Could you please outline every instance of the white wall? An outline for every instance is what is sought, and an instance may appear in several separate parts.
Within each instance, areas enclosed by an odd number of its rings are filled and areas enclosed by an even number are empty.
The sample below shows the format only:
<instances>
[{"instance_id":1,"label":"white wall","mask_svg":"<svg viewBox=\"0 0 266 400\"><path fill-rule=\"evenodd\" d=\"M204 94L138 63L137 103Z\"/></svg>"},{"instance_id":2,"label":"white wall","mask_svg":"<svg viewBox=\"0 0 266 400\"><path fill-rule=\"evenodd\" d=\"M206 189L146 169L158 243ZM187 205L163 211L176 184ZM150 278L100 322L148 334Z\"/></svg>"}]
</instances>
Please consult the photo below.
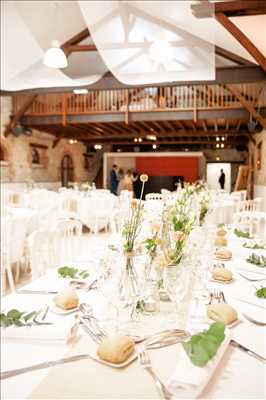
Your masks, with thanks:
<instances>
[{"instance_id":1,"label":"white wall","mask_svg":"<svg viewBox=\"0 0 266 400\"><path fill-rule=\"evenodd\" d=\"M211 190L212 189L220 189L220 186L218 181L220 176L220 171L222 168L225 174L225 190L228 192L232 191L231 190L231 164L229 163L208 163L207 166L207 183Z\"/></svg>"}]
</instances>

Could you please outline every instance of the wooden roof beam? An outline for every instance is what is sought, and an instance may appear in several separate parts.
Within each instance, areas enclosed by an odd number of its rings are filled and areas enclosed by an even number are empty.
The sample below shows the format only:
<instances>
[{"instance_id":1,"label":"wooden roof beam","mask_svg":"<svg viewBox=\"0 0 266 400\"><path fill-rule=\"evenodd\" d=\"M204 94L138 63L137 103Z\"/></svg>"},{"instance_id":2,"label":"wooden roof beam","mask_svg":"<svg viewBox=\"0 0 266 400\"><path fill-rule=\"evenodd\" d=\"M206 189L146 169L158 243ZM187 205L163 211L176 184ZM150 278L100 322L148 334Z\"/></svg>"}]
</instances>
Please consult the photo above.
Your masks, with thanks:
<instances>
[{"instance_id":1,"label":"wooden roof beam","mask_svg":"<svg viewBox=\"0 0 266 400\"><path fill-rule=\"evenodd\" d=\"M195 4L190 7L194 16L198 18L207 18L213 16L213 12L218 13L222 12L229 17L243 16L254 15L259 15L266 14L266 6L265 1L261 0L233 0L229 1L217 2L213 3L214 9L208 3L203 1L199 4Z\"/></svg>"},{"instance_id":2,"label":"wooden roof beam","mask_svg":"<svg viewBox=\"0 0 266 400\"><path fill-rule=\"evenodd\" d=\"M61 48L64 50L66 50L69 46L76 45L85 39L90 36L90 32L89 32L88 28L85 28L85 29L79 32L71 38L69 39L61 45Z\"/></svg>"},{"instance_id":3,"label":"wooden roof beam","mask_svg":"<svg viewBox=\"0 0 266 400\"><path fill-rule=\"evenodd\" d=\"M215 53L221 57L231 61L240 65L256 65L256 64L250 61L245 58L238 55L226 49L222 48L219 46L215 45Z\"/></svg>"},{"instance_id":4,"label":"wooden roof beam","mask_svg":"<svg viewBox=\"0 0 266 400\"><path fill-rule=\"evenodd\" d=\"M10 121L7 125L4 131L4 136L7 137L11 132L11 131L17 124L34 101L37 96L37 94L31 96L29 96L26 98L24 102L18 110L14 116L10 117Z\"/></svg>"},{"instance_id":5,"label":"wooden roof beam","mask_svg":"<svg viewBox=\"0 0 266 400\"><path fill-rule=\"evenodd\" d=\"M219 12L215 14L215 16L216 20L242 45L256 61L261 67L266 73L266 58L257 48L251 41L223 12ZM258 3L255 0L254 3ZM248 2L251 3L253 2Z\"/></svg>"},{"instance_id":6,"label":"wooden roof beam","mask_svg":"<svg viewBox=\"0 0 266 400\"><path fill-rule=\"evenodd\" d=\"M266 129L266 118L263 118L263 117L260 113L256 111L253 105L247 100L246 99L234 85L225 85L225 86L232 94L236 96L246 110L261 124L264 129Z\"/></svg>"}]
</instances>

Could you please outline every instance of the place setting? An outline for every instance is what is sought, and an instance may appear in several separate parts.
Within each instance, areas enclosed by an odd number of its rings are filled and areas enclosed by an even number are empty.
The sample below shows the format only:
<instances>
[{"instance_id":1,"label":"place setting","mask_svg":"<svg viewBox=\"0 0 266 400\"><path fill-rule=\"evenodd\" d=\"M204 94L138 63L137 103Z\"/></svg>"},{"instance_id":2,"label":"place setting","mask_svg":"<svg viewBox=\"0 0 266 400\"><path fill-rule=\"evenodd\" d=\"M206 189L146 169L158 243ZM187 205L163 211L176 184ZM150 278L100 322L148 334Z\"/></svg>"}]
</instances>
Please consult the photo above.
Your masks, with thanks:
<instances>
[{"instance_id":1,"label":"place setting","mask_svg":"<svg viewBox=\"0 0 266 400\"><path fill-rule=\"evenodd\" d=\"M266 37L266 2L253 0L121 1L1 1L1 53L0 236L1 305L0 310L1 356L1 398L14 400L37 399L175 400L180 399L265 399L266 277Z\"/></svg>"}]
</instances>

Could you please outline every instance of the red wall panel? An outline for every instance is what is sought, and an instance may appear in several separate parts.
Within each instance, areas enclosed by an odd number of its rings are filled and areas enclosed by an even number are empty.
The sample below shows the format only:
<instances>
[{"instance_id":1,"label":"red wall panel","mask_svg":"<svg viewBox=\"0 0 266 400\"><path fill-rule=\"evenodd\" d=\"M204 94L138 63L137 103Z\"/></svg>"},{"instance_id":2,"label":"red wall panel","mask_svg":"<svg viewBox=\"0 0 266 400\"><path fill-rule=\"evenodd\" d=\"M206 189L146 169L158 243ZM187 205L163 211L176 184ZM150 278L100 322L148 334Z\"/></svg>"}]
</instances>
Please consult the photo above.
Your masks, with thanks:
<instances>
[{"instance_id":1,"label":"red wall panel","mask_svg":"<svg viewBox=\"0 0 266 400\"><path fill-rule=\"evenodd\" d=\"M151 176L184 176L186 182L187 181L192 182L198 179L198 157L165 157L136 157L136 170L140 173L145 173Z\"/></svg>"}]
</instances>

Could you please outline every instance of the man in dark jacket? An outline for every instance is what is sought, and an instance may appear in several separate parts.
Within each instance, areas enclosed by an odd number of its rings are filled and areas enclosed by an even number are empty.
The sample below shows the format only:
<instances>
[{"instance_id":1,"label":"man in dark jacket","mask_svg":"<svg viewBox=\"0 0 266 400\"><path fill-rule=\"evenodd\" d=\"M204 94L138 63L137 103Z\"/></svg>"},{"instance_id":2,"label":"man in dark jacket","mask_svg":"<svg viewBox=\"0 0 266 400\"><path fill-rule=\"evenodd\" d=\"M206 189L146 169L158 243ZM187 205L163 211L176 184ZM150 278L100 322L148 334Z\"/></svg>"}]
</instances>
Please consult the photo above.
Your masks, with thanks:
<instances>
[{"instance_id":1,"label":"man in dark jacket","mask_svg":"<svg viewBox=\"0 0 266 400\"><path fill-rule=\"evenodd\" d=\"M112 167L112 169L110 175L111 189L111 193L117 195L118 179L117 175L118 167L115 163Z\"/></svg>"},{"instance_id":2,"label":"man in dark jacket","mask_svg":"<svg viewBox=\"0 0 266 400\"><path fill-rule=\"evenodd\" d=\"M219 181L218 181L222 190L224 189L225 181L225 172L224 174L223 169L220 170L221 174L219 178Z\"/></svg>"}]
</instances>

